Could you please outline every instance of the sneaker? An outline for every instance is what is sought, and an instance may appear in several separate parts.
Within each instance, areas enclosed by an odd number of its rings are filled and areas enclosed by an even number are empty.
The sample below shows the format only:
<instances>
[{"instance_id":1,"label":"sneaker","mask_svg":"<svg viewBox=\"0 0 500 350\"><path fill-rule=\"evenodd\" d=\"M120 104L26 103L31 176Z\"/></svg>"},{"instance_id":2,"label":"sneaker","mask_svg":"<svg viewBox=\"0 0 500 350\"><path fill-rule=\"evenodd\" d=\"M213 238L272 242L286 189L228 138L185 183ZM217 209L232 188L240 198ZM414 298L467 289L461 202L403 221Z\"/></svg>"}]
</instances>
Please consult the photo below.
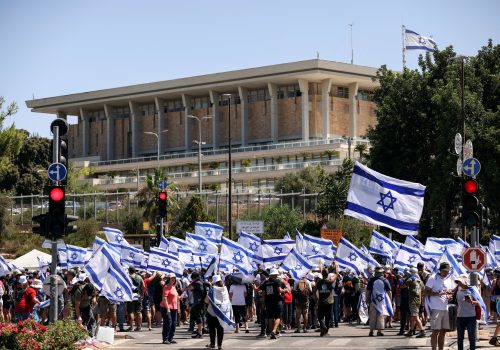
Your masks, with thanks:
<instances>
[{"instance_id":1,"label":"sneaker","mask_svg":"<svg viewBox=\"0 0 500 350\"><path fill-rule=\"evenodd\" d=\"M400 331L396 334L399 336L405 335L404 331Z\"/></svg>"},{"instance_id":2,"label":"sneaker","mask_svg":"<svg viewBox=\"0 0 500 350\"><path fill-rule=\"evenodd\" d=\"M422 331L415 337L418 338L424 338L426 337L426 333L423 331Z\"/></svg>"},{"instance_id":3,"label":"sneaker","mask_svg":"<svg viewBox=\"0 0 500 350\"><path fill-rule=\"evenodd\" d=\"M165 340L161 343L164 344L172 344L167 340Z\"/></svg>"},{"instance_id":4,"label":"sneaker","mask_svg":"<svg viewBox=\"0 0 500 350\"><path fill-rule=\"evenodd\" d=\"M495 336L494 336L489 340L489 344L495 346L497 341L497 337Z\"/></svg>"},{"instance_id":5,"label":"sneaker","mask_svg":"<svg viewBox=\"0 0 500 350\"><path fill-rule=\"evenodd\" d=\"M273 331L270 336L270 339L277 339L276 335Z\"/></svg>"},{"instance_id":6,"label":"sneaker","mask_svg":"<svg viewBox=\"0 0 500 350\"><path fill-rule=\"evenodd\" d=\"M200 333L197 333L193 335L190 337L194 339L199 339L203 337L204 336Z\"/></svg>"},{"instance_id":7,"label":"sneaker","mask_svg":"<svg viewBox=\"0 0 500 350\"><path fill-rule=\"evenodd\" d=\"M373 337L374 336L373 331L370 331L368 336L371 337Z\"/></svg>"},{"instance_id":8,"label":"sneaker","mask_svg":"<svg viewBox=\"0 0 500 350\"><path fill-rule=\"evenodd\" d=\"M259 338L266 338L266 334L262 333L261 333L256 337Z\"/></svg>"},{"instance_id":9,"label":"sneaker","mask_svg":"<svg viewBox=\"0 0 500 350\"><path fill-rule=\"evenodd\" d=\"M377 334L377 336L385 336L383 335L385 334L380 331L378 331Z\"/></svg>"},{"instance_id":10,"label":"sneaker","mask_svg":"<svg viewBox=\"0 0 500 350\"><path fill-rule=\"evenodd\" d=\"M412 337L413 336L413 332L412 331L408 331L405 335L405 337Z\"/></svg>"},{"instance_id":11,"label":"sneaker","mask_svg":"<svg viewBox=\"0 0 500 350\"><path fill-rule=\"evenodd\" d=\"M247 328L245 331L246 334L249 334L250 332Z\"/></svg>"}]
</instances>

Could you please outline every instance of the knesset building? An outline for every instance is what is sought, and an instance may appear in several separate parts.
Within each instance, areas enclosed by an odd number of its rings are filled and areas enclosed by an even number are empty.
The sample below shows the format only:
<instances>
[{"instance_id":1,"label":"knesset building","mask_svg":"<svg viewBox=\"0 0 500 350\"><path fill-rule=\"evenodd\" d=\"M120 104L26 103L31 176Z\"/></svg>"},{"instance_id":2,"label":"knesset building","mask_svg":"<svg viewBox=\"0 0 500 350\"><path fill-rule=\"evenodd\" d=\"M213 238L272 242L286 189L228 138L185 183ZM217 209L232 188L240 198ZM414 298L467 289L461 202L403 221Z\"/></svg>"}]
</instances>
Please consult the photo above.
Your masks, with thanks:
<instances>
[{"instance_id":1,"label":"knesset building","mask_svg":"<svg viewBox=\"0 0 500 350\"><path fill-rule=\"evenodd\" d=\"M304 167L321 164L329 171L334 171L345 157L354 156L354 146L359 143L369 144L364 136L368 127L376 124L375 105L371 97L378 84L375 79L377 68L315 59L150 83L120 87L26 101L27 106L34 112L49 113L61 118L76 116L77 123L69 125L69 156L76 166L90 165L94 166L93 185L101 189L136 188L145 174L160 166L182 187L195 189L198 183L198 146L192 141L202 141L202 172L204 189L227 183L229 126L232 141L233 179L235 188L271 188L275 179L290 171L297 171Z\"/></svg>"}]
</instances>

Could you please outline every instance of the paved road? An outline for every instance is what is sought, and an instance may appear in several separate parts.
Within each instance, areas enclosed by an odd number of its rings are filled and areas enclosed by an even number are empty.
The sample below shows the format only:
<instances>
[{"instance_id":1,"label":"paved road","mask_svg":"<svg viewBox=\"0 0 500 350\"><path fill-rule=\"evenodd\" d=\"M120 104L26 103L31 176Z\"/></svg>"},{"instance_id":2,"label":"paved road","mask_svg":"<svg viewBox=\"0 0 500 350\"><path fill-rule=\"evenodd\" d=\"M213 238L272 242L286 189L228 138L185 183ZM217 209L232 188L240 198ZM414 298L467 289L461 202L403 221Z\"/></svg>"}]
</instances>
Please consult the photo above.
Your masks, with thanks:
<instances>
[{"instance_id":1,"label":"paved road","mask_svg":"<svg viewBox=\"0 0 500 350\"><path fill-rule=\"evenodd\" d=\"M362 349L366 350L385 349L402 349L406 350L421 349L430 349L430 338L417 339L397 336L398 329L386 329L384 337L368 337L368 328L364 326L352 326L342 323L339 328L330 330L329 336L320 339L319 334L311 331L305 334L286 333L277 340L263 339L257 338L258 328L252 325L250 334L239 333L241 334L226 333L222 348L227 350L236 349L337 349L349 350ZM133 337L133 339L117 339L114 345L110 349L130 350L135 349L178 349L187 350L204 349L209 342L208 334L202 339L191 339L185 326L181 326L176 332L175 340L179 343L167 345L161 344L161 328L155 328L151 331L133 332L127 333L127 337ZM447 348L451 349L456 348L455 338L447 337Z\"/></svg>"}]
</instances>

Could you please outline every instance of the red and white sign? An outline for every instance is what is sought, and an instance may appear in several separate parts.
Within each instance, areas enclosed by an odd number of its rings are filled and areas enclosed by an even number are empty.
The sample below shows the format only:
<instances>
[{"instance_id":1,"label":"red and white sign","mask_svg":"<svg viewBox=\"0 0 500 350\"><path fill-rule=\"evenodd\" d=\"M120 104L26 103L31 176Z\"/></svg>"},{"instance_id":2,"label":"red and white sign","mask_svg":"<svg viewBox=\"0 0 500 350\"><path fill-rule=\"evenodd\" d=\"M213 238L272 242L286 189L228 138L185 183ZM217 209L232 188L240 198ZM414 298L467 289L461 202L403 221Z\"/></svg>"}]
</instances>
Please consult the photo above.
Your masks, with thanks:
<instances>
[{"instance_id":1,"label":"red and white sign","mask_svg":"<svg viewBox=\"0 0 500 350\"><path fill-rule=\"evenodd\" d=\"M470 272L478 272L483 269L486 264L486 254L481 248L477 247L472 247L465 250L462 255L463 260L462 263L466 268Z\"/></svg>"}]
</instances>

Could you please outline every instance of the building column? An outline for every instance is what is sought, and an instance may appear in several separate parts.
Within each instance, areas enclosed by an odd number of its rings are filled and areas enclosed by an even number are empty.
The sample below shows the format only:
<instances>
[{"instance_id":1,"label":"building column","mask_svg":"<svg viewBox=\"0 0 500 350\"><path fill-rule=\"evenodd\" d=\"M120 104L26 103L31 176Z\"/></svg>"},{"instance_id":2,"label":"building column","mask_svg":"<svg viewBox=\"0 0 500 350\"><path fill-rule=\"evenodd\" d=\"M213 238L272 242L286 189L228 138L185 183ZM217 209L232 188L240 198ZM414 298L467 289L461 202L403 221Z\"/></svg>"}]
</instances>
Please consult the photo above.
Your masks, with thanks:
<instances>
[{"instance_id":1,"label":"building column","mask_svg":"<svg viewBox=\"0 0 500 350\"><path fill-rule=\"evenodd\" d=\"M248 142L248 98L247 100L248 94L248 89L240 86L239 85L238 90L240 99L241 125L241 146L246 146Z\"/></svg>"},{"instance_id":2,"label":"building column","mask_svg":"<svg viewBox=\"0 0 500 350\"><path fill-rule=\"evenodd\" d=\"M138 140L139 136L138 131L139 133L138 126L138 121L140 118L140 114L139 109L137 103L133 102L134 101L129 101L130 115L130 122L131 138L132 158L133 158L137 157L139 153L139 147Z\"/></svg>"},{"instance_id":3,"label":"building column","mask_svg":"<svg viewBox=\"0 0 500 350\"><path fill-rule=\"evenodd\" d=\"M62 119L67 120L67 113L63 111L57 111L57 118L61 118Z\"/></svg>"},{"instance_id":4,"label":"building column","mask_svg":"<svg viewBox=\"0 0 500 350\"><path fill-rule=\"evenodd\" d=\"M329 104L330 97L331 83L331 79L326 79L322 81L322 100L321 104L323 128L322 139L327 140L330 136L329 128L330 122L329 123L330 112L330 102Z\"/></svg>"},{"instance_id":5,"label":"building column","mask_svg":"<svg viewBox=\"0 0 500 350\"><path fill-rule=\"evenodd\" d=\"M182 94L182 99L185 113L184 120L185 129L184 127L185 150L191 150L192 148L192 123L193 119L186 116L191 115L192 111L191 108L192 101L191 103L191 99L190 95Z\"/></svg>"},{"instance_id":6,"label":"building column","mask_svg":"<svg viewBox=\"0 0 500 350\"><path fill-rule=\"evenodd\" d=\"M357 137L358 135L357 125L358 117L357 100L358 88L358 84L359 83L355 82L348 85L349 91L349 137Z\"/></svg>"},{"instance_id":7,"label":"building column","mask_svg":"<svg viewBox=\"0 0 500 350\"><path fill-rule=\"evenodd\" d=\"M308 81L303 79L299 79L298 81L301 94L301 101L302 123L302 141L309 141L309 102L308 85Z\"/></svg>"},{"instance_id":8,"label":"building column","mask_svg":"<svg viewBox=\"0 0 500 350\"><path fill-rule=\"evenodd\" d=\"M89 135L90 123L88 114L86 110L82 108L80 108L80 112L79 123L81 126L81 130L82 130L81 134L82 140L81 157L87 157L89 152Z\"/></svg>"},{"instance_id":9,"label":"building column","mask_svg":"<svg viewBox=\"0 0 500 350\"><path fill-rule=\"evenodd\" d=\"M212 143L213 149L218 149L220 142L220 116L219 109L220 93L216 92L212 90L209 90L210 101L212 105L212 109L211 114L213 115L212 120Z\"/></svg>"},{"instance_id":10,"label":"building column","mask_svg":"<svg viewBox=\"0 0 500 350\"><path fill-rule=\"evenodd\" d=\"M106 138L107 146L106 144L107 156L107 160L112 160L114 157L114 136L115 132L114 127L113 110L112 106L105 104L104 107L105 114L107 127L106 128Z\"/></svg>"},{"instance_id":11,"label":"building column","mask_svg":"<svg viewBox=\"0 0 500 350\"><path fill-rule=\"evenodd\" d=\"M270 102L271 106L270 105L271 125L271 138L273 143L277 143L278 141L278 114L277 91L277 85L273 83L268 83L268 86L269 94L271 98Z\"/></svg>"},{"instance_id":12,"label":"building column","mask_svg":"<svg viewBox=\"0 0 500 350\"><path fill-rule=\"evenodd\" d=\"M164 124L165 116L163 102L163 100L156 97L155 100L155 106L157 118L157 126L158 142L160 146L160 155L163 154L165 149L163 140L168 138L167 133L168 132L162 133L165 129L165 122Z\"/></svg>"}]
</instances>

